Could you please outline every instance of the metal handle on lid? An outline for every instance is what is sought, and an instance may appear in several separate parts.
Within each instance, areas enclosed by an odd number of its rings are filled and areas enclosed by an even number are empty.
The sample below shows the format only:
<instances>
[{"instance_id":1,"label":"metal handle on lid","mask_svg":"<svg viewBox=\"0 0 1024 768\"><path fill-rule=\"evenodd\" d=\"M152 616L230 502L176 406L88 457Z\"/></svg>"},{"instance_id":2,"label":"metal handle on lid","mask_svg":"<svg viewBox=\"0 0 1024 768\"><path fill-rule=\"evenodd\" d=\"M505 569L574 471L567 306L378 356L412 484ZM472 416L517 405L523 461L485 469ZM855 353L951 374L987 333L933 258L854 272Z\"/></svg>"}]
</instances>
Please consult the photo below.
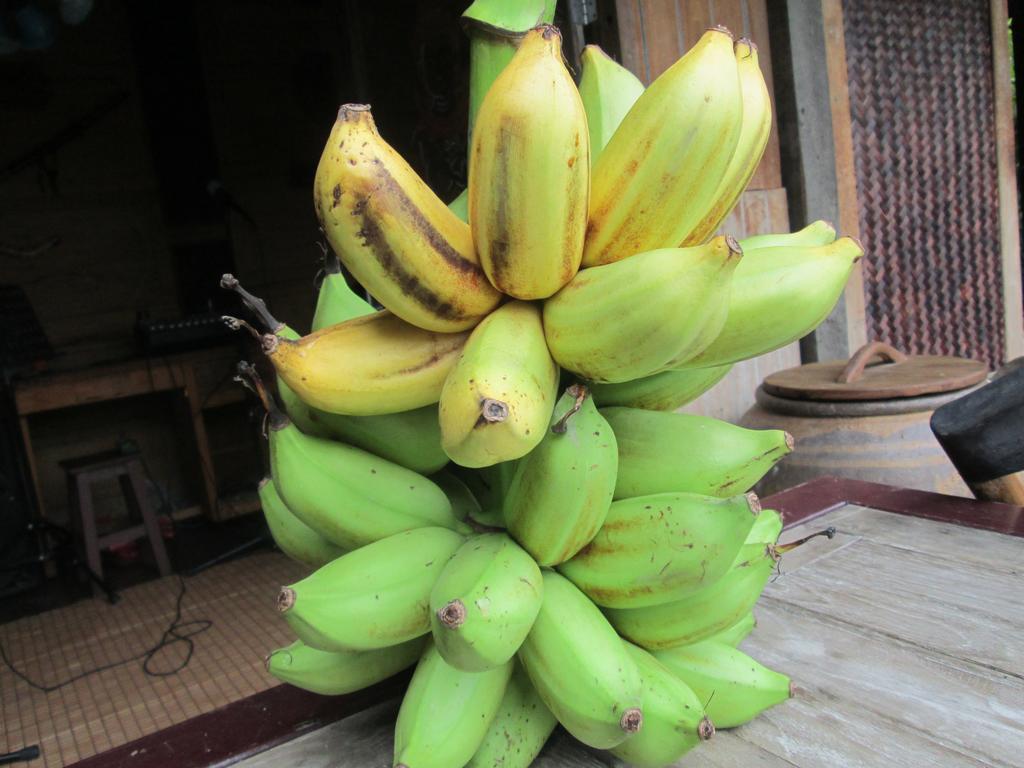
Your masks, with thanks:
<instances>
[{"instance_id":1,"label":"metal handle on lid","mask_svg":"<svg viewBox=\"0 0 1024 768\"><path fill-rule=\"evenodd\" d=\"M853 354L836 380L840 383L850 383L859 380L862 376L867 365L872 359L879 357L893 363L899 363L908 360L907 355L884 342L875 341L864 345Z\"/></svg>"}]
</instances>

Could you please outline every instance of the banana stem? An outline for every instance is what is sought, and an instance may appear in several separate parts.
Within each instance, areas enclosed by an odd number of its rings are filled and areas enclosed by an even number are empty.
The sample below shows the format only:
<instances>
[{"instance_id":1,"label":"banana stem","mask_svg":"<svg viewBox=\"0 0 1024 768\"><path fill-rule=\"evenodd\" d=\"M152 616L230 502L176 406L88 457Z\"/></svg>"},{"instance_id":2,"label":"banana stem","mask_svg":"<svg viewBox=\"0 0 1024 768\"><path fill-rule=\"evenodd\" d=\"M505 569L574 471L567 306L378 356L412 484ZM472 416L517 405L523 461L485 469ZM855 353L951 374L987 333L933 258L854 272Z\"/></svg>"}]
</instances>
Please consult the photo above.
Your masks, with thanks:
<instances>
[{"instance_id":1,"label":"banana stem","mask_svg":"<svg viewBox=\"0 0 1024 768\"><path fill-rule=\"evenodd\" d=\"M804 544L810 540L823 535L829 539L833 539L837 532L835 526L831 526L827 528L804 537L795 541L782 545L776 545L773 550L779 555L786 553Z\"/></svg>"},{"instance_id":2,"label":"banana stem","mask_svg":"<svg viewBox=\"0 0 1024 768\"><path fill-rule=\"evenodd\" d=\"M276 333L282 329L285 324L279 321L271 315L264 301L250 293L242 287L237 279L231 274L224 274L221 279L220 286L239 295L243 302L259 319L269 332Z\"/></svg>"},{"instance_id":3,"label":"banana stem","mask_svg":"<svg viewBox=\"0 0 1024 768\"><path fill-rule=\"evenodd\" d=\"M290 423L288 418L281 410L263 382L255 366L246 361L240 361L237 367L238 372L234 379L255 394L268 414L271 429L281 429Z\"/></svg>"},{"instance_id":4,"label":"banana stem","mask_svg":"<svg viewBox=\"0 0 1024 768\"><path fill-rule=\"evenodd\" d=\"M567 430L567 423L570 417L578 412L589 393L588 389L584 385L578 384L572 384L567 389L567 393L571 394L575 399L573 406L560 418L551 426L551 431L556 434L564 434Z\"/></svg>"},{"instance_id":5,"label":"banana stem","mask_svg":"<svg viewBox=\"0 0 1024 768\"><path fill-rule=\"evenodd\" d=\"M262 342L262 334L248 322L234 317L224 315L221 319L230 329L236 331L244 329L248 331L256 340Z\"/></svg>"}]
</instances>

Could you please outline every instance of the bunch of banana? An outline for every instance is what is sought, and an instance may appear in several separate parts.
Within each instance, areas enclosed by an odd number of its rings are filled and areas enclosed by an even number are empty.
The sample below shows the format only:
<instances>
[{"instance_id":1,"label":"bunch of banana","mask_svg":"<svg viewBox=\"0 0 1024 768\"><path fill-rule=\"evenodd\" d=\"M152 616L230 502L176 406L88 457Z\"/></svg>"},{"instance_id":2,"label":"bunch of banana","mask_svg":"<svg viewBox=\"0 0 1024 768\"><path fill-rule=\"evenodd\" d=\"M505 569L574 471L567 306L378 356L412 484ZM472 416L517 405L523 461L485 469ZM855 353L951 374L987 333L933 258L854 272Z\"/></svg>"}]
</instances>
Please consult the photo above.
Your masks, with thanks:
<instances>
[{"instance_id":1,"label":"bunch of banana","mask_svg":"<svg viewBox=\"0 0 1024 768\"><path fill-rule=\"evenodd\" d=\"M812 538L779 545L783 517L763 509L750 488L794 447L790 435L778 430L755 431L675 410L714 386L738 362L788 343L812 329L833 307L862 248L821 221L793 233L713 237L754 173L771 130L771 106L754 45L715 27L648 87L594 46L584 49L578 89L563 60L552 0L475 0L465 14L471 54L468 190L446 207L377 131L366 105L343 105L322 154L314 185L315 208L330 247L310 335L301 336L228 275L222 283L241 297L263 329L229 318L230 326L251 330L274 368L283 411L249 364L239 373L267 410L270 474L258 487L268 527L282 552L316 571L279 592L278 609L298 639L267 658L270 675L308 690L332 696L371 686L416 664L397 718L393 765L399 768L529 768L558 722L576 739L637 766L667 766L723 728L737 726L792 695L789 677L759 665L736 647L755 629L754 607L784 553ZM349 286L340 264L360 283Z\"/></svg>"}]
</instances>

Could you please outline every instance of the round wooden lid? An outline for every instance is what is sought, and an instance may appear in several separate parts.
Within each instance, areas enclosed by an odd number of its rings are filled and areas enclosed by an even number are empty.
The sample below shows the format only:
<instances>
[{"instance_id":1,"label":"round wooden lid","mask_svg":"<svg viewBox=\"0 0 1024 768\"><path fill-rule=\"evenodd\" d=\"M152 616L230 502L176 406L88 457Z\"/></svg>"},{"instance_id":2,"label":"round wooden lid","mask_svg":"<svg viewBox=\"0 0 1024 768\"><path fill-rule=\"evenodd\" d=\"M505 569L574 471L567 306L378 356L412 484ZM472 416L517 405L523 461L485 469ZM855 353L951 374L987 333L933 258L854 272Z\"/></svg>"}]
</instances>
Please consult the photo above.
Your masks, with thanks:
<instances>
[{"instance_id":1,"label":"round wooden lid","mask_svg":"<svg viewBox=\"0 0 1024 768\"><path fill-rule=\"evenodd\" d=\"M861 348L847 361L833 361L808 364L770 374L762 384L764 391L779 397L803 400L857 401L906 398L965 389L983 381L988 373L987 365L979 361L956 357L919 355L909 356L882 342L872 342ZM881 362L873 365L868 364L879 357Z\"/></svg>"}]
</instances>

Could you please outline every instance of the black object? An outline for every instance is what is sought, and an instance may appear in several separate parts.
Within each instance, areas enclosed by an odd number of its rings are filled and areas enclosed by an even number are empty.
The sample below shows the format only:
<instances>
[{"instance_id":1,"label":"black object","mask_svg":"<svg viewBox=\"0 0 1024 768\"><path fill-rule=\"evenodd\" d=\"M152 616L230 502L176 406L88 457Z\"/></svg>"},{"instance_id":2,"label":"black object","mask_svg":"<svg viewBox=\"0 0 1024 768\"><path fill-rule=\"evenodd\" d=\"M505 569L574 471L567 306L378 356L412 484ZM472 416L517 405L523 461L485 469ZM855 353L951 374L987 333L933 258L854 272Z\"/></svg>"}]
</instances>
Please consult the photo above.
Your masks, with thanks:
<instances>
[{"instance_id":1,"label":"black object","mask_svg":"<svg viewBox=\"0 0 1024 768\"><path fill-rule=\"evenodd\" d=\"M0 765L4 765L19 762L26 762L34 760L40 757L40 750L38 745L32 745L13 752L0 754Z\"/></svg>"},{"instance_id":2,"label":"black object","mask_svg":"<svg viewBox=\"0 0 1024 768\"><path fill-rule=\"evenodd\" d=\"M21 287L16 285L5 284L0 286L0 326L5 329L0 339L0 367L6 368L29 364L52 357L53 352L42 327L26 295Z\"/></svg>"},{"instance_id":3,"label":"black object","mask_svg":"<svg viewBox=\"0 0 1024 768\"><path fill-rule=\"evenodd\" d=\"M966 482L978 498L1024 505L1024 368L1017 368L975 391L938 408L931 418L932 431Z\"/></svg>"},{"instance_id":4,"label":"black object","mask_svg":"<svg viewBox=\"0 0 1024 768\"><path fill-rule=\"evenodd\" d=\"M151 320L144 316L138 318L136 324L136 337L140 350L147 354L208 347L235 341L235 335L223 322L221 313L206 313L193 315L175 320Z\"/></svg>"}]
</instances>

